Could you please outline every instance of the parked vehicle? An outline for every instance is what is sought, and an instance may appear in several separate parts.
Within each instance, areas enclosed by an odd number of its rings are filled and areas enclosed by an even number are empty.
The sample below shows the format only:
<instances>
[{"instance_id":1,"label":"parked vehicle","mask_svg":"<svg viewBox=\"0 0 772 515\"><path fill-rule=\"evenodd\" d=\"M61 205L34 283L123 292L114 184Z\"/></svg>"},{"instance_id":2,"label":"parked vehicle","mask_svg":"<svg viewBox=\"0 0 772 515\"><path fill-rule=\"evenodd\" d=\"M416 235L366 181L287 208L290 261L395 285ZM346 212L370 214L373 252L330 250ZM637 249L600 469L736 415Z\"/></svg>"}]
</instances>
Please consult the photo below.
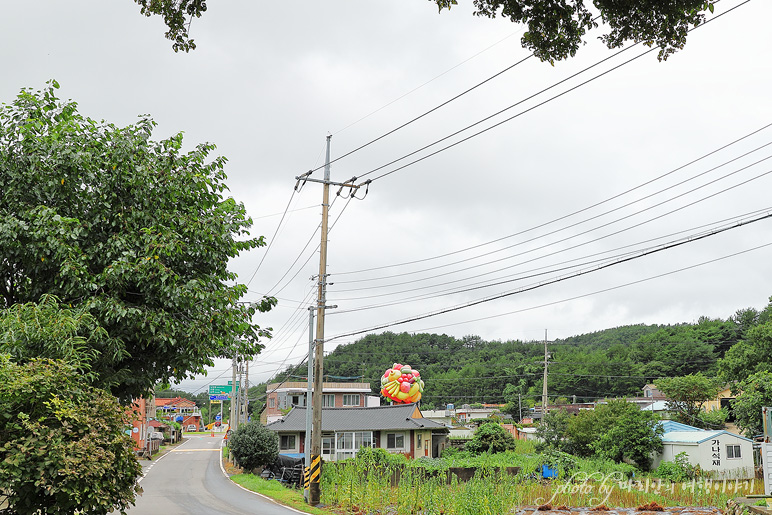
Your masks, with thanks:
<instances>
[{"instance_id":1,"label":"parked vehicle","mask_svg":"<svg viewBox=\"0 0 772 515\"><path fill-rule=\"evenodd\" d=\"M189 432L194 432L198 430L197 426L193 424L189 424L191 425L188 425L186 430Z\"/></svg>"}]
</instances>

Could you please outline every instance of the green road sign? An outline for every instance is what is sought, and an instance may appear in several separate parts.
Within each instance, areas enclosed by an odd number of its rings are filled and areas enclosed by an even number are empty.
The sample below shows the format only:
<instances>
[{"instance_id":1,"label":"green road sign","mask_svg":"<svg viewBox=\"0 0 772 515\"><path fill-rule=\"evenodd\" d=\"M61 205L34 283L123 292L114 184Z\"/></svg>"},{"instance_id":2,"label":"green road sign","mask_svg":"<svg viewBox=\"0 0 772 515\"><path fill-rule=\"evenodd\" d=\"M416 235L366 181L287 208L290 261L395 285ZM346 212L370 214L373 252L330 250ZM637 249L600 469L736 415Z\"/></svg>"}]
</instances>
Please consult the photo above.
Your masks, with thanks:
<instances>
[{"instance_id":1,"label":"green road sign","mask_svg":"<svg viewBox=\"0 0 772 515\"><path fill-rule=\"evenodd\" d=\"M232 385L209 385L209 395L213 395L230 394L232 393ZM236 390L238 393L238 388Z\"/></svg>"}]
</instances>

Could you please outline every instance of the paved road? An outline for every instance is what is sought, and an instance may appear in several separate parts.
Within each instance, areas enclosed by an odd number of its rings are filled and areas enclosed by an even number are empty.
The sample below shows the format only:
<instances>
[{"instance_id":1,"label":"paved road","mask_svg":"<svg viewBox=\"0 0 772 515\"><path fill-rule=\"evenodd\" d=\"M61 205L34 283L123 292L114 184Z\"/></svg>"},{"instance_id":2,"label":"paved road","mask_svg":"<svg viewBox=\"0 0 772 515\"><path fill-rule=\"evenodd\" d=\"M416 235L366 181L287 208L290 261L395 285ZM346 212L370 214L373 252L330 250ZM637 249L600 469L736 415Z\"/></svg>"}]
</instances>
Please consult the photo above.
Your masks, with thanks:
<instances>
[{"instance_id":1,"label":"paved road","mask_svg":"<svg viewBox=\"0 0 772 515\"><path fill-rule=\"evenodd\" d=\"M137 499L137 504L126 513L133 515L210 515L214 514L243 515L292 515L300 512L276 504L254 493L246 491L233 483L224 475L219 462L221 437L199 436L192 436L162 457L142 462L146 476L139 482L145 492Z\"/></svg>"}]
</instances>

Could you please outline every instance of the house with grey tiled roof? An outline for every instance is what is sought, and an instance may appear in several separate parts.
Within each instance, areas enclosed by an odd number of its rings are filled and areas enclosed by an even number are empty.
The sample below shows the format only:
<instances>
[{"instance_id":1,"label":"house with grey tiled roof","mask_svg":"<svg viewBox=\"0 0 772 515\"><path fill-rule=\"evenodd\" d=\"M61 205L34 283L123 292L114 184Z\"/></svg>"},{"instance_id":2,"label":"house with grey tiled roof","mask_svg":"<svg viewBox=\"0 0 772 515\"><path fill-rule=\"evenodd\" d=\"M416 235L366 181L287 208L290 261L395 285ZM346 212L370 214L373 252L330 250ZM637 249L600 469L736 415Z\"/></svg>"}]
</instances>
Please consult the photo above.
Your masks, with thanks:
<instances>
[{"instance_id":1,"label":"house with grey tiled roof","mask_svg":"<svg viewBox=\"0 0 772 515\"><path fill-rule=\"evenodd\" d=\"M363 408L326 408L322 410L322 458L327 461L333 461L354 457L359 449L363 447L382 448L392 453L400 453L412 458L423 457L437 457L447 437L447 428L442 424L424 418L416 403ZM281 454L304 453L305 447L306 407L295 406L283 419L268 424L267 427L279 435Z\"/></svg>"}]
</instances>

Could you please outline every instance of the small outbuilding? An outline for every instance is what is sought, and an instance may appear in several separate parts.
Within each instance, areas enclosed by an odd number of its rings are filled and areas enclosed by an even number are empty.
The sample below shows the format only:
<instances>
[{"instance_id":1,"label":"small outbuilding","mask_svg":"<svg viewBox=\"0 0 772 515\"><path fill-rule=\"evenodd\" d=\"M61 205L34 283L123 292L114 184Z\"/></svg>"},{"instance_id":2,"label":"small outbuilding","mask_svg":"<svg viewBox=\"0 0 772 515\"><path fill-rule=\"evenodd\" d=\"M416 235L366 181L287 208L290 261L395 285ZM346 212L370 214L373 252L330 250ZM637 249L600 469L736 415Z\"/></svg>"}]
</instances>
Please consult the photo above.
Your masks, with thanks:
<instances>
[{"instance_id":1,"label":"small outbuilding","mask_svg":"<svg viewBox=\"0 0 772 515\"><path fill-rule=\"evenodd\" d=\"M701 471L708 472L714 479L754 479L753 444L751 440L736 434L723 430L704 430L666 420L663 424L665 431L663 438L663 451L654 457L653 466L657 467L663 461L675 461L676 456L681 452L685 452L690 464L700 467Z\"/></svg>"}]
</instances>

